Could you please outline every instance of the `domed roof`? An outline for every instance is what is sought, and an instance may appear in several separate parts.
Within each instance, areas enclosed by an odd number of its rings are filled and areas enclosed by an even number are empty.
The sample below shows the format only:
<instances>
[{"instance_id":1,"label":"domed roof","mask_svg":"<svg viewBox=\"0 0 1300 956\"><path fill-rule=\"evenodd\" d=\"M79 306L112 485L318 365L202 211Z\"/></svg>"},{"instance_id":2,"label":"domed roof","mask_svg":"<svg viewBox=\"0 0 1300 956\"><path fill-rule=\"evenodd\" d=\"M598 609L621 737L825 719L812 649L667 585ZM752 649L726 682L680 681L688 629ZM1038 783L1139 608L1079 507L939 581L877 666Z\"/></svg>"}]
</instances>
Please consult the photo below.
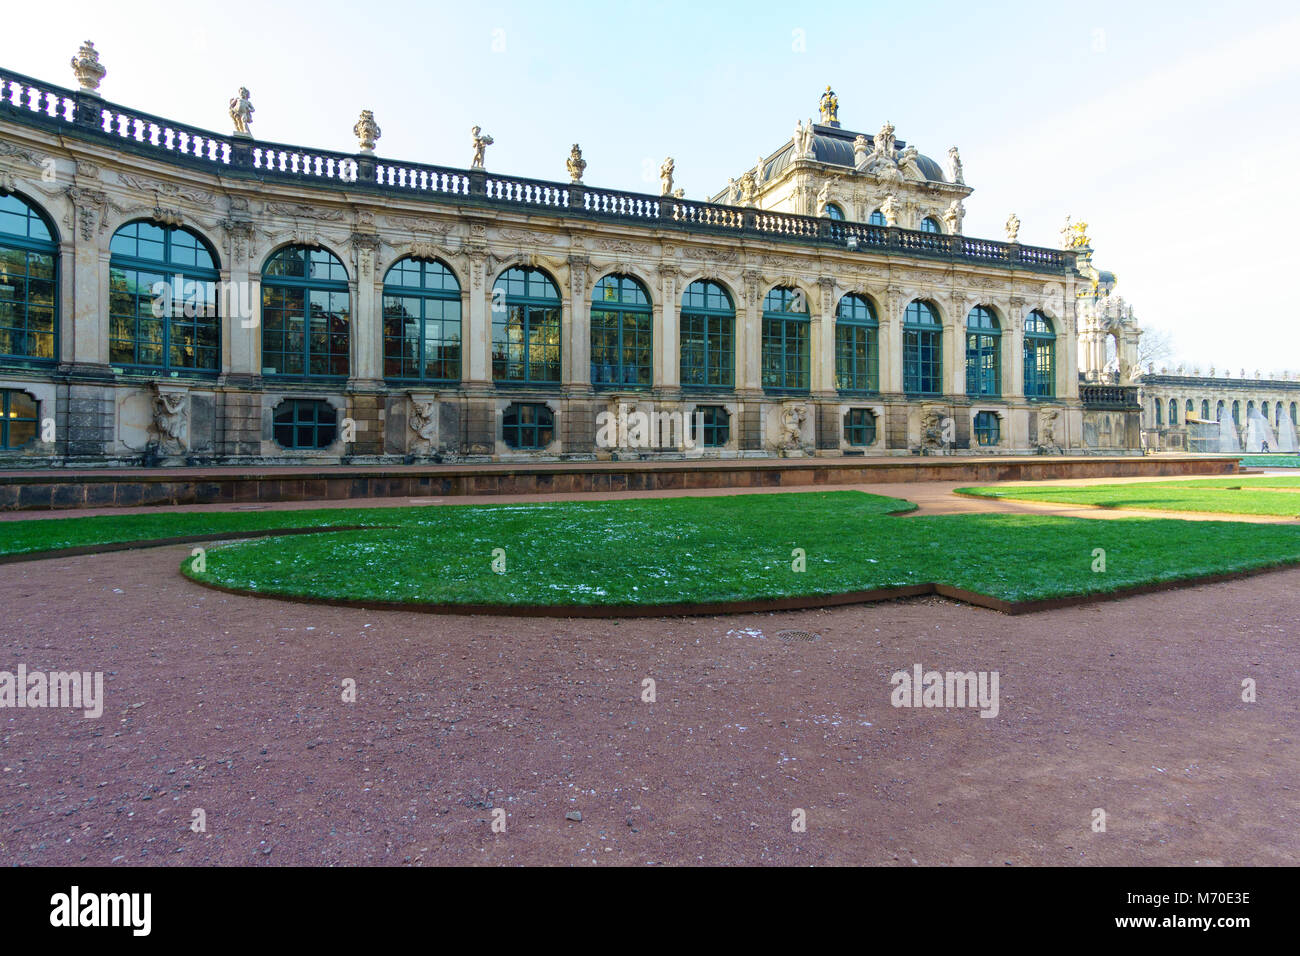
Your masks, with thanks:
<instances>
[{"instance_id":1,"label":"domed roof","mask_svg":"<svg viewBox=\"0 0 1300 956\"><path fill-rule=\"evenodd\" d=\"M813 125L813 159L818 162L841 166L851 169L855 167L854 142L859 133L823 125ZM779 174L793 161L795 145L791 140L765 162L765 179L769 179ZM918 154L916 162L919 169L928 181L945 183L949 182L941 166L929 157ZM908 145L902 140L895 139L895 147L900 153ZM870 147L874 148L874 137L867 135L866 139Z\"/></svg>"}]
</instances>

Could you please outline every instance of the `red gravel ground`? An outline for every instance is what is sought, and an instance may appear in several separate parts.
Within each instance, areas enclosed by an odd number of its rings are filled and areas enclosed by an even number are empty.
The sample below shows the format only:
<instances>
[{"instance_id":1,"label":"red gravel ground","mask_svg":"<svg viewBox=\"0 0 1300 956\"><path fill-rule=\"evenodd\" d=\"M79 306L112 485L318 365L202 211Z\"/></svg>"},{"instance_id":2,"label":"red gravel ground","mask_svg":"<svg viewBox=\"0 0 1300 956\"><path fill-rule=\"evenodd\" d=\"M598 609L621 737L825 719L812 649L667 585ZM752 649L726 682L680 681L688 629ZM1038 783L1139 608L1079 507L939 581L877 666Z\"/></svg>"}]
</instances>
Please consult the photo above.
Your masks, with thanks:
<instances>
[{"instance_id":1,"label":"red gravel ground","mask_svg":"<svg viewBox=\"0 0 1300 956\"><path fill-rule=\"evenodd\" d=\"M785 614L614 622L434 616L309 606L222 594L193 585L176 573L186 547L9 565L0 583L4 668L104 670L107 704L99 721L69 711L0 710L0 863L8 864L1195 864L1279 864L1300 862L1300 601L1300 570L1041 614L1011 617L935 599ZM889 675L918 663L937 670L999 671L1001 714L892 708ZM782 629L813 630L816 642L783 642ZM1258 703L1241 702L1241 680L1258 681ZM657 703L641 702L642 679L657 681ZM506 810L506 833L491 832L492 807ZM1091 832L1092 810L1108 813L1106 833ZM194 808L206 811L206 833L189 830ZM356 680L357 703L340 700L345 678ZM807 832L790 829L794 809L806 810Z\"/></svg>"}]
</instances>

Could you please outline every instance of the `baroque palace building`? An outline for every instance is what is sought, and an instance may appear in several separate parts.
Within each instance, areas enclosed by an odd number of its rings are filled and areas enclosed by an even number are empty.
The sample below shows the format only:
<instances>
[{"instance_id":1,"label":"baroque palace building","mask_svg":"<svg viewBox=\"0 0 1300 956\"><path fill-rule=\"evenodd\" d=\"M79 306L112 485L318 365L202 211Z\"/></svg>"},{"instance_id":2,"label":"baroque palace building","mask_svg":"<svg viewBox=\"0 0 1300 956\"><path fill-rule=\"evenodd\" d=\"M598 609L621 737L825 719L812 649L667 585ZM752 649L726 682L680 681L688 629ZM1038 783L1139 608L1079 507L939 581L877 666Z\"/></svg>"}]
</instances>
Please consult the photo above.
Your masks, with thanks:
<instances>
[{"instance_id":1,"label":"baroque palace building","mask_svg":"<svg viewBox=\"0 0 1300 956\"><path fill-rule=\"evenodd\" d=\"M1136 448L1136 395L1079 382L1079 322L1091 253L1082 230L1065 234L1064 250L1020 245L1013 215L1004 242L966 237L961 230L967 187L955 147L944 169L883 127L874 137L841 130L834 93L822 96L821 113L710 201L687 200L673 185L674 162L664 161L660 196L602 189L583 182L586 164L575 144L562 183L497 174L484 161L492 139L475 126L469 169L384 160L374 153L381 129L367 110L356 124L355 154L301 148L258 141L247 89L230 101L234 133L218 134L114 105L97 92L106 70L89 42L72 59L80 89L65 89L0 69L0 459L11 464L588 459L612 456L717 456L1069 452ZM676 415L689 426L630 449L600 441L602 412L631 416L638 411ZM1120 416L1102 439L1096 416Z\"/></svg>"}]
</instances>

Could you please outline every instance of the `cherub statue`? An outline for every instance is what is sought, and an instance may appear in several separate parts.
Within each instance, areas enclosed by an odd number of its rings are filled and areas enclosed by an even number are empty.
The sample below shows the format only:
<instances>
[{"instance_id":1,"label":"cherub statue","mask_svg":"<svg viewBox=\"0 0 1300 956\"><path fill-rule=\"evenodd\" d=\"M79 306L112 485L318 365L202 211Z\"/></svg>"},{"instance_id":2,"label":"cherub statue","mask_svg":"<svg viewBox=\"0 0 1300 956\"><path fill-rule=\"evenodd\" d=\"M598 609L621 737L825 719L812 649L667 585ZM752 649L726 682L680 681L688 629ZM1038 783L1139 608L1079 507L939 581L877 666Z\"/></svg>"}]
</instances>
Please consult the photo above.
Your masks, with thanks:
<instances>
[{"instance_id":1,"label":"cherub statue","mask_svg":"<svg viewBox=\"0 0 1300 956\"><path fill-rule=\"evenodd\" d=\"M661 181L661 195L667 196L671 195L674 187L673 182L675 163L672 157L667 157L663 162L660 167L659 173Z\"/></svg>"},{"instance_id":2,"label":"cherub statue","mask_svg":"<svg viewBox=\"0 0 1300 956\"><path fill-rule=\"evenodd\" d=\"M830 191L832 180L828 179L823 183L818 192L816 198L816 216L825 216L827 205L830 200Z\"/></svg>"},{"instance_id":3,"label":"cherub statue","mask_svg":"<svg viewBox=\"0 0 1300 956\"><path fill-rule=\"evenodd\" d=\"M798 450L802 444L802 427L807 418L807 409L801 405L787 405L781 411L782 437L782 447L787 450Z\"/></svg>"},{"instance_id":4,"label":"cherub statue","mask_svg":"<svg viewBox=\"0 0 1300 956\"><path fill-rule=\"evenodd\" d=\"M566 162L566 166L572 183L577 184L581 184L583 174L587 166L587 162L583 159L581 149L579 144L575 143L572 147L570 156Z\"/></svg>"},{"instance_id":5,"label":"cherub statue","mask_svg":"<svg viewBox=\"0 0 1300 956\"><path fill-rule=\"evenodd\" d=\"M895 138L895 128L891 122L886 121L874 141L875 152L887 159L892 161L896 159Z\"/></svg>"},{"instance_id":6,"label":"cherub statue","mask_svg":"<svg viewBox=\"0 0 1300 956\"><path fill-rule=\"evenodd\" d=\"M485 169L485 153L486 147L494 144L494 139L489 135L483 135L480 126L475 125L471 130L473 150L471 169Z\"/></svg>"},{"instance_id":7,"label":"cherub statue","mask_svg":"<svg viewBox=\"0 0 1300 956\"><path fill-rule=\"evenodd\" d=\"M188 396L182 392L161 392L155 397L153 422L154 430L159 434L158 447L165 452L173 450L181 452L187 449L187 423L185 411Z\"/></svg>"},{"instance_id":8,"label":"cherub statue","mask_svg":"<svg viewBox=\"0 0 1300 956\"><path fill-rule=\"evenodd\" d=\"M409 426L416 436L416 444L420 452L426 454L431 450L437 438L438 422L438 413L436 403L432 401L412 399L411 403L412 407Z\"/></svg>"},{"instance_id":9,"label":"cherub statue","mask_svg":"<svg viewBox=\"0 0 1300 956\"><path fill-rule=\"evenodd\" d=\"M1013 212L1009 216L1005 224L1007 241L1015 244L1018 240L1018 232L1021 223L1017 215Z\"/></svg>"},{"instance_id":10,"label":"cherub statue","mask_svg":"<svg viewBox=\"0 0 1300 956\"><path fill-rule=\"evenodd\" d=\"M236 98L231 99L229 105L229 114L233 122L237 134L251 135L250 127L253 114L255 110L251 103L249 90L244 87L240 87Z\"/></svg>"}]
</instances>

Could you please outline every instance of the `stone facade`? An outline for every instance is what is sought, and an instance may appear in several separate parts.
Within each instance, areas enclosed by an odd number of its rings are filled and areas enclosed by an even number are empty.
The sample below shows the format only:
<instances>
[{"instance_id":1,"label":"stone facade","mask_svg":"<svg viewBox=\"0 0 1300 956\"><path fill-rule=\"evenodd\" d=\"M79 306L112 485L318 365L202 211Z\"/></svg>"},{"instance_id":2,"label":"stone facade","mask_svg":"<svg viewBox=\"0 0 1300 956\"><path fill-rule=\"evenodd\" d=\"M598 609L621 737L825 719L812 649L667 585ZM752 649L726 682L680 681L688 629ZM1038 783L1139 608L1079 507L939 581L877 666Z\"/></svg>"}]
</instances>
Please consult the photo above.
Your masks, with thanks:
<instances>
[{"instance_id":1,"label":"stone facade","mask_svg":"<svg viewBox=\"0 0 1300 956\"><path fill-rule=\"evenodd\" d=\"M1143 372L1138 378L1142 411L1142 442L1149 450L1186 452L1221 451L1218 447L1207 447L1207 436L1217 435L1217 429L1196 427L1207 422L1218 423L1221 411L1225 419L1234 421L1240 446L1245 450L1246 426L1251 411L1257 409L1274 429L1286 417L1294 428L1300 419L1300 378L1288 374L1284 377L1265 376L1261 370L1250 373L1243 369L1236 377L1211 369L1204 375L1200 370L1180 368L1171 373L1167 370ZM1295 451L1275 444L1270 450Z\"/></svg>"},{"instance_id":2,"label":"stone facade","mask_svg":"<svg viewBox=\"0 0 1300 956\"><path fill-rule=\"evenodd\" d=\"M158 120L109 103L92 91L63 89L0 70L7 95L0 107L0 192L20 197L53 225L58 263L57 355L46 362L0 358L0 387L33 397L51 438L0 453L8 464L363 462L591 459L621 454L597 446L599 417L623 404L692 417L703 405L727 410L727 438L710 447L678 441L636 457L756 457L1087 451L1079 389L1076 253L916 230L925 215L942 221L969 193L957 161L948 174L901 143L856 137L857 161L837 179L814 155L792 160L740 206L603 190L579 182L551 183L470 170L378 161L369 150L379 132L363 122L356 155L262 146L248 134L224 135ZM206 376L133 367L110 360L110 241L122 226L141 221L189 230L213 250L222 291L219 364ZM328 251L346 267L348 374L329 381L267 373L261 329L264 269L288 245ZM426 384L385 378L382 313L387 273L403 259L442 262L460 285L459 380ZM560 292L560 381L541 387L518 387L493 379L493 290L498 277L515 266L543 270ZM592 286L608 275L632 276L648 294L653 324L653 379L643 388L608 389L592 383ZM700 278L721 284L734 306L734 387L690 390L680 383L680 316L683 291ZM763 388L762 302L774 287L798 291L809 325L808 386L792 394ZM842 297L852 292L869 300L878 318L878 389L849 394L836 387L836 312ZM903 324L906 307L917 299L928 303L941 322L941 390L922 396L904 394ZM1000 321L1001 395L971 399L966 392L965 318L981 304ZM321 400L337 413L337 436L321 448L287 448L277 437L275 410L294 397ZM1022 391L1023 322L1035 310L1050 319L1056 333L1053 395L1029 400ZM520 401L546 406L555 426L541 448L511 447L502 421ZM816 216L820 193L820 203L842 202L855 218L892 195L894 226L879 228ZM852 444L844 432L845 415L866 408L876 424L873 442ZM996 445L975 448L972 423L979 412L993 412L1001 425ZM942 422L942 440L928 443L930 422Z\"/></svg>"}]
</instances>

